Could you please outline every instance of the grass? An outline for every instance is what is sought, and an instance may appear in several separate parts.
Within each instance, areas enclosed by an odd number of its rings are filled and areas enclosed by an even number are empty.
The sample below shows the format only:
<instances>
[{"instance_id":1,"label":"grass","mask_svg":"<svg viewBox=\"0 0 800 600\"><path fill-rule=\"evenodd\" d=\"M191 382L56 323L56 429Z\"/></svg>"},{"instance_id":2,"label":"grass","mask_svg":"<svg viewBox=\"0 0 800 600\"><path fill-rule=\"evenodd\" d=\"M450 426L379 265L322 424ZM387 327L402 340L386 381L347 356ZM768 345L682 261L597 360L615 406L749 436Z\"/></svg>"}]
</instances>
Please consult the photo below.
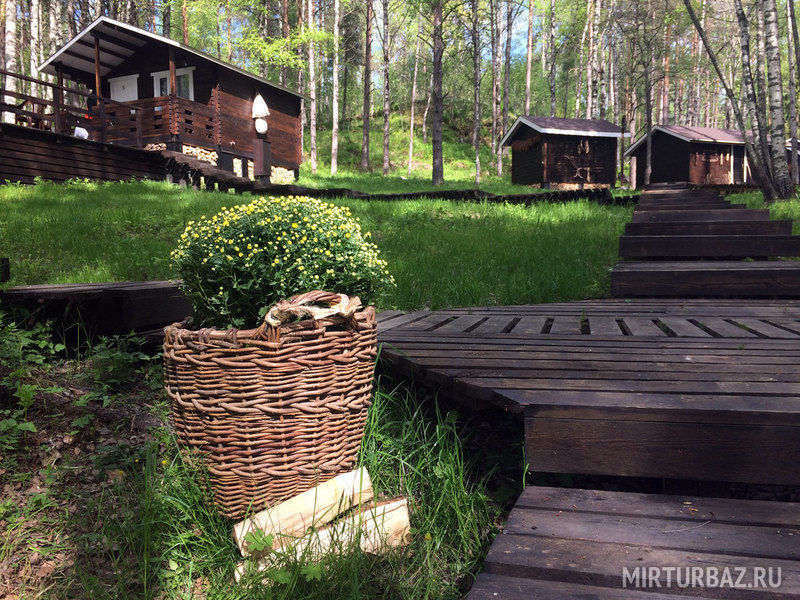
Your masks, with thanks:
<instances>
[{"instance_id":1,"label":"grass","mask_svg":"<svg viewBox=\"0 0 800 600\"><path fill-rule=\"evenodd\" d=\"M430 307L546 302L604 296L608 293L608 270L617 260L617 239L633 208L629 205L609 207L582 201L526 207L488 203L478 204L428 200L388 202L337 200L336 204L347 204L374 236L399 285L380 308L416 309ZM186 190L164 183L148 182L98 184L85 182L64 185L0 186L0 256L11 256L11 285L157 279L174 277L168 256L187 221L235 203L247 202L248 197Z\"/></svg>"},{"instance_id":2,"label":"grass","mask_svg":"<svg viewBox=\"0 0 800 600\"><path fill-rule=\"evenodd\" d=\"M0 461L0 483L5 491L0 507L0 594L42 598L154 599L207 598L232 599L459 598L470 585L494 533L503 502L518 490L522 479L521 431L515 444L504 434L503 463L510 466L515 476L502 479L502 488L490 482L491 469L476 459L488 455L495 429L469 427L460 415L406 389L378 381L358 462L371 472L375 491L383 497L408 496L411 514L412 541L409 547L374 557L349 546L316 564L304 557L277 556L266 573L251 573L237 583L232 575L241 559L231 537L231 522L214 512L203 471L191 460L182 459L163 421L169 409L161 385L159 358L151 359L132 350L128 340L109 341L79 359L62 360L45 341L43 362L30 360L38 353L20 351L45 339L7 325L2 329L0 405L13 404L18 384L33 386L37 391L27 417L36 426L4 451Z\"/></svg>"},{"instance_id":3,"label":"grass","mask_svg":"<svg viewBox=\"0 0 800 600\"><path fill-rule=\"evenodd\" d=\"M756 209L761 209L765 208L769 209L771 218L779 220L785 219L794 220L792 232L795 235L800 235L800 196L796 196L788 200L777 201L769 204L765 203L761 192L752 191L743 193L727 195L726 199L733 203L745 203L747 208Z\"/></svg>"}]
</instances>

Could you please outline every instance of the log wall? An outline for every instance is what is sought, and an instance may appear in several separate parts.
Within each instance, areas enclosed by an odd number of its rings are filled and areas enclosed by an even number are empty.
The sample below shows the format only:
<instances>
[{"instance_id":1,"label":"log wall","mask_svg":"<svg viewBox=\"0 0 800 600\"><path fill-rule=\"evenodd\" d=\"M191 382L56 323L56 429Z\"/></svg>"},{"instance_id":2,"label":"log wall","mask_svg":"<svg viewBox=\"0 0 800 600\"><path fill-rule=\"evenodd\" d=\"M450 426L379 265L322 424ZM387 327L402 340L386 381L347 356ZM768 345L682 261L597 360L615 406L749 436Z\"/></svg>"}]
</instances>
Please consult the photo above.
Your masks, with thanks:
<instances>
[{"instance_id":1,"label":"log wall","mask_svg":"<svg viewBox=\"0 0 800 600\"><path fill-rule=\"evenodd\" d=\"M59 182L77 178L113 181L131 179L163 179L165 175L165 160L160 154L123 146L101 143L14 125L0 124L0 181L6 180L15 182L32 183L36 177Z\"/></svg>"}]
</instances>

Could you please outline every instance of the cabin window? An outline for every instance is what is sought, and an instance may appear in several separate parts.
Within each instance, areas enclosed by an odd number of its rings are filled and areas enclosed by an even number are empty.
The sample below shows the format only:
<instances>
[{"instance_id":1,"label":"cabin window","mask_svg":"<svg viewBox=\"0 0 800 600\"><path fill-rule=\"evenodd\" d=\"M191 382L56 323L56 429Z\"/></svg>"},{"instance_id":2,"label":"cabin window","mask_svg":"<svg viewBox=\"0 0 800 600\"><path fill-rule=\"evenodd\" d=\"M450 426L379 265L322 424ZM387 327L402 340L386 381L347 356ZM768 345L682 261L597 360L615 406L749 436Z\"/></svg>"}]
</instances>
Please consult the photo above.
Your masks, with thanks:
<instances>
[{"instance_id":1,"label":"cabin window","mask_svg":"<svg viewBox=\"0 0 800 600\"><path fill-rule=\"evenodd\" d=\"M194 97L193 75L194 67L176 69L176 76L177 88L176 95L180 97L193 101ZM169 70L152 73L154 84L154 97L167 96L171 93L169 87Z\"/></svg>"}]
</instances>

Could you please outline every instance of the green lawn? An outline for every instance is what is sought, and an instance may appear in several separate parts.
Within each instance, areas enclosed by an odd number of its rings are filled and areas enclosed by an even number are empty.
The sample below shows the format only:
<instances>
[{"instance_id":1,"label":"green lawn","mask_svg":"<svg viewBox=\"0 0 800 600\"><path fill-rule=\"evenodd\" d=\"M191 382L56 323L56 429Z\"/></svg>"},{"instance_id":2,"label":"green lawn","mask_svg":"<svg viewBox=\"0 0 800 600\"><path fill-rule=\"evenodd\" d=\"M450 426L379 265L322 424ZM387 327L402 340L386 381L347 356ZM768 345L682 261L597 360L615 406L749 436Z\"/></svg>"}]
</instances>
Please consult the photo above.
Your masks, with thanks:
<instances>
[{"instance_id":1,"label":"green lawn","mask_svg":"<svg viewBox=\"0 0 800 600\"><path fill-rule=\"evenodd\" d=\"M608 292L608 270L617 260L617 239L633 208L629 205L609 207L582 201L526 207L485 203L459 203L432 200L380 202L341 200L333 202L348 205L374 236L397 282L397 288L384 300L382 308L410 309L495 304L546 302L605 296ZM216 212L220 207L248 201L248 197L186 190L164 183L142 182L136 183L0 186L0 256L11 256L11 285L156 279L174 277L168 256L187 221Z\"/></svg>"}]
</instances>

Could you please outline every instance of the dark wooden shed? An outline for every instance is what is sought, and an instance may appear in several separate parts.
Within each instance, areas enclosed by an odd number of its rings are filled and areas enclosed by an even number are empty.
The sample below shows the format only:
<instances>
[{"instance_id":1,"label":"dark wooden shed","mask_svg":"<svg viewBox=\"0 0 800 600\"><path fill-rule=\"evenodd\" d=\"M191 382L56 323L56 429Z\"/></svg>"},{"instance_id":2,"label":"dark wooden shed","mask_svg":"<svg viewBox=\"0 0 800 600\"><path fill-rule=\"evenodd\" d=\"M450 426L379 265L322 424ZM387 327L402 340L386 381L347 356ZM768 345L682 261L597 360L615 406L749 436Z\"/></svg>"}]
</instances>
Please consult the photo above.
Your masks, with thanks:
<instances>
[{"instance_id":1,"label":"dark wooden shed","mask_svg":"<svg viewBox=\"0 0 800 600\"><path fill-rule=\"evenodd\" d=\"M743 184L753 181L746 156L742 134L737 130L716 128L669 125L656 125L651 132L651 170L650 183L688 182L694 184ZM644 186L646 161L647 137L643 135L627 149L624 155L631 159L631 180L638 189Z\"/></svg>"},{"instance_id":2,"label":"dark wooden shed","mask_svg":"<svg viewBox=\"0 0 800 600\"><path fill-rule=\"evenodd\" d=\"M618 141L623 135L623 129L605 120L595 119L576 119L530 116L520 116L501 141L501 147L510 146L512 151L512 184L567 188L582 187L612 187L616 180Z\"/></svg>"},{"instance_id":3,"label":"dark wooden shed","mask_svg":"<svg viewBox=\"0 0 800 600\"><path fill-rule=\"evenodd\" d=\"M90 119L104 123L102 127L89 130L93 138L101 134L104 142L180 151L215 163L229 171L240 164L244 177L254 167L257 176L265 167L276 166L297 172L301 162L300 127L300 109L302 97L297 92L170 39L106 17L100 17L57 51L39 67L39 71L56 76L60 83L66 78L79 83L99 96L116 102L89 102L87 113ZM254 101L259 94L266 103L269 115L265 117L268 129L265 134L257 134L253 112Z\"/></svg>"}]
</instances>

